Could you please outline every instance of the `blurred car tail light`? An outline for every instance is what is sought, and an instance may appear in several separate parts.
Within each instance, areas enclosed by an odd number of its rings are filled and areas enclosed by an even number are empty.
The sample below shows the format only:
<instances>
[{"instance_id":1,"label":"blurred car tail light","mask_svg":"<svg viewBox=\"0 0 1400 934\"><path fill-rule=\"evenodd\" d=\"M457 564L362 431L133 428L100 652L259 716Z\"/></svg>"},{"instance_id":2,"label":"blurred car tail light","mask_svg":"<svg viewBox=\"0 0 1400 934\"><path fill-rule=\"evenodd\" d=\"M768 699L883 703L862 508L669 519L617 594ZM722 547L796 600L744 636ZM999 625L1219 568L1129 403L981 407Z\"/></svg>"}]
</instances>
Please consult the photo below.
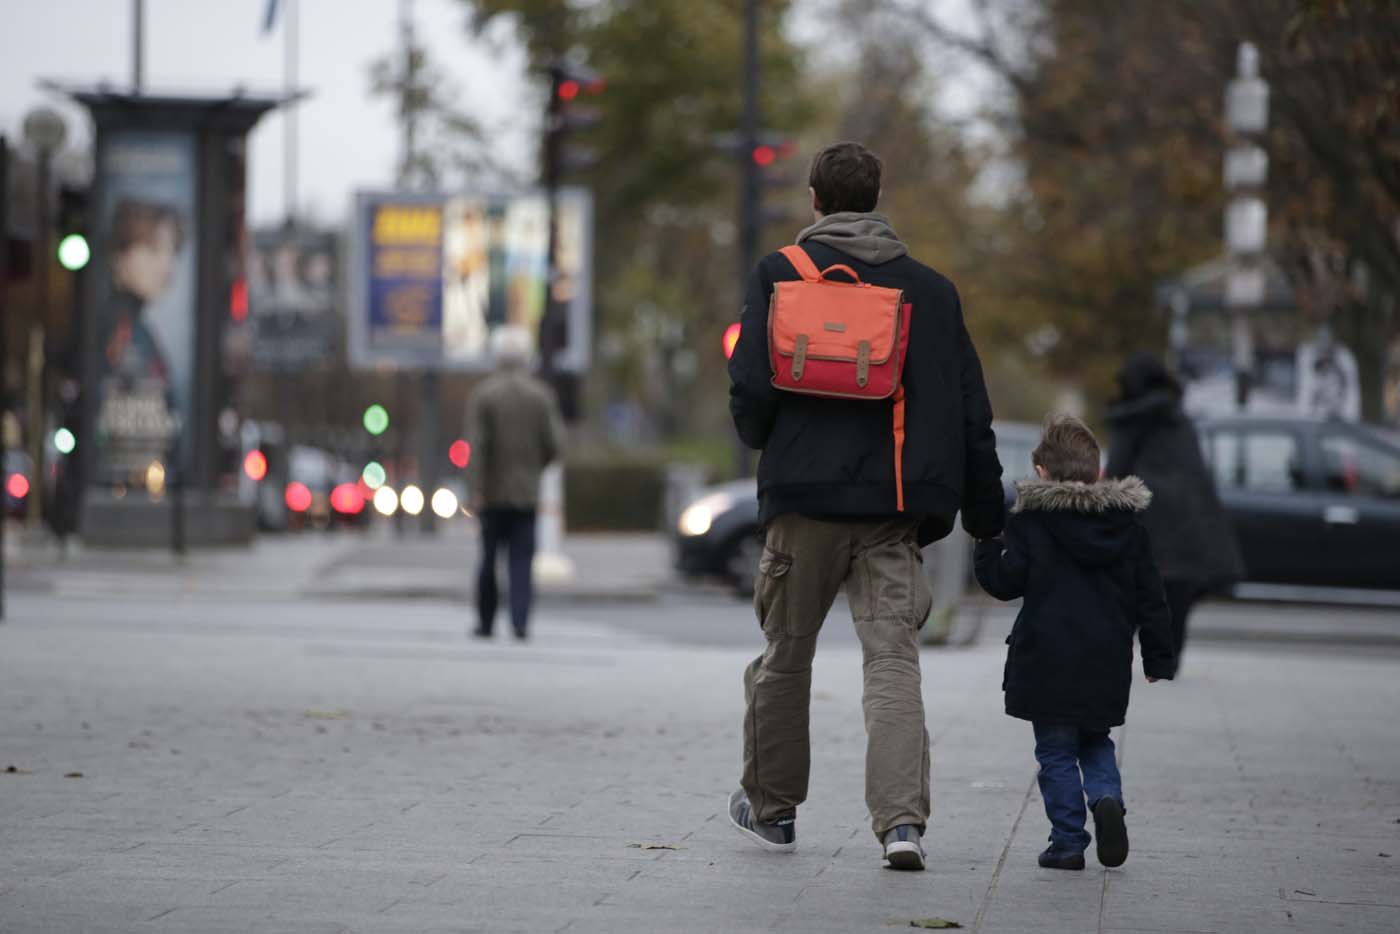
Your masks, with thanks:
<instances>
[{"instance_id":1,"label":"blurred car tail light","mask_svg":"<svg viewBox=\"0 0 1400 934\"><path fill-rule=\"evenodd\" d=\"M263 480L267 473L268 465L266 456L259 450L251 450L244 458L243 467L245 474L251 479L256 482Z\"/></svg>"},{"instance_id":2,"label":"blurred car tail light","mask_svg":"<svg viewBox=\"0 0 1400 934\"><path fill-rule=\"evenodd\" d=\"M299 482L291 482L286 488L284 500L287 506L292 512L304 512L309 509L312 503L312 493L306 485Z\"/></svg>"},{"instance_id":3,"label":"blurred car tail light","mask_svg":"<svg viewBox=\"0 0 1400 934\"><path fill-rule=\"evenodd\" d=\"M333 489L330 496L330 504L332 509L339 513L347 515L357 515L364 510L365 498L356 483L341 483Z\"/></svg>"},{"instance_id":4,"label":"blurred car tail light","mask_svg":"<svg viewBox=\"0 0 1400 934\"><path fill-rule=\"evenodd\" d=\"M15 499L21 499L27 496L30 488L30 484L27 478L23 474L15 473L9 476L6 485L6 489L9 495Z\"/></svg>"}]
</instances>

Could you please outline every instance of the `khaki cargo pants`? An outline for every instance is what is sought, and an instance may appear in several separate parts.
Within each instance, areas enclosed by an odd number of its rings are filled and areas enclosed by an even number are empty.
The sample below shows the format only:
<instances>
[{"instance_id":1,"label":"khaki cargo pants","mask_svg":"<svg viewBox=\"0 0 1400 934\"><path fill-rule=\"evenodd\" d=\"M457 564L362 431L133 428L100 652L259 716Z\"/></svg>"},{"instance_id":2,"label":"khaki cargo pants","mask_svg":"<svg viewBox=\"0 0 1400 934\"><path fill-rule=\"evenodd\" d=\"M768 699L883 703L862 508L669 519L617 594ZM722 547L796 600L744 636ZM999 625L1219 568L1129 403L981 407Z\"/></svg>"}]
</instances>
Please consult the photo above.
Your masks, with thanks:
<instances>
[{"instance_id":1,"label":"khaki cargo pants","mask_svg":"<svg viewBox=\"0 0 1400 934\"><path fill-rule=\"evenodd\" d=\"M768 641L766 651L746 668L744 678L746 705L742 785L759 819L769 821L792 815L807 796L810 764L809 707L812 664L818 633L841 585L845 585L864 660L863 708L868 741L866 757L866 799L876 837L903 823L924 829L930 812L928 735L925 728L917 634L933 603L915 536L917 523L906 519L882 522L825 522L797 515L783 515L769 526L756 584L755 609Z\"/></svg>"}]
</instances>

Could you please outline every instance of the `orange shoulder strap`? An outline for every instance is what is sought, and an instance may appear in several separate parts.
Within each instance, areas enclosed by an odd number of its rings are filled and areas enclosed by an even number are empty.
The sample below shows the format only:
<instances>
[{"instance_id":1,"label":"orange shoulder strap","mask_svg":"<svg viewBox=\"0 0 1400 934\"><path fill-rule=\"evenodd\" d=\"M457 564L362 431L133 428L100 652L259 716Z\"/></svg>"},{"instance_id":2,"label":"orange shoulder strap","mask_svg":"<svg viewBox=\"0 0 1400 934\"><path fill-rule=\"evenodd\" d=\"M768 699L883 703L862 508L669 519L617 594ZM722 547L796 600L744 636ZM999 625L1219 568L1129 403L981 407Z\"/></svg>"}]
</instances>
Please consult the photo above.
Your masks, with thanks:
<instances>
[{"instance_id":1,"label":"orange shoulder strap","mask_svg":"<svg viewBox=\"0 0 1400 934\"><path fill-rule=\"evenodd\" d=\"M902 381L895 391L893 408L894 460L897 511L901 513L905 511L902 458L906 434L906 400Z\"/></svg>"},{"instance_id":2,"label":"orange shoulder strap","mask_svg":"<svg viewBox=\"0 0 1400 934\"><path fill-rule=\"evenodd\" d=\"M799 246L794 244L785 247L780 251L788 260L801 277L807 281L818 281L821 277L821 273L805 251Z\"/></svg>"}]
</instances>

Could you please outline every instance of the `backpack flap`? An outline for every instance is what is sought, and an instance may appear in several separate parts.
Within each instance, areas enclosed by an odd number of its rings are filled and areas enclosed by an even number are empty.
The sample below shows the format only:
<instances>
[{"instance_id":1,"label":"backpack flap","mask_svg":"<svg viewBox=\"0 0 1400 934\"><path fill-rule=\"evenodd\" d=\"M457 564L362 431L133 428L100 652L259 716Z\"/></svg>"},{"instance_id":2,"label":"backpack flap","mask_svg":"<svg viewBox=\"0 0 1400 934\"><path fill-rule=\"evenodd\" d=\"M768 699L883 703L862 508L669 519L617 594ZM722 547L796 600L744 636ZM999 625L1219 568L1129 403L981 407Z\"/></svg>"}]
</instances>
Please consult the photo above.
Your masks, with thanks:
<instances>
[{"instance_id":1,"label":"backpack flap","mask_svg":"<svg viewBox=\"0 0 1400 934\"><path fill-rule=\"evenodd\" d=\"M903 348L901 339L906 325L901 291L858 282L848 283L824 277L839 267L831 267L816 279L775 282L769 317L770 353L775 387L806 394L856 398L889 398L899 384ZM846 266L840 270L855 276Z\"/></svg>"}]
</instances>

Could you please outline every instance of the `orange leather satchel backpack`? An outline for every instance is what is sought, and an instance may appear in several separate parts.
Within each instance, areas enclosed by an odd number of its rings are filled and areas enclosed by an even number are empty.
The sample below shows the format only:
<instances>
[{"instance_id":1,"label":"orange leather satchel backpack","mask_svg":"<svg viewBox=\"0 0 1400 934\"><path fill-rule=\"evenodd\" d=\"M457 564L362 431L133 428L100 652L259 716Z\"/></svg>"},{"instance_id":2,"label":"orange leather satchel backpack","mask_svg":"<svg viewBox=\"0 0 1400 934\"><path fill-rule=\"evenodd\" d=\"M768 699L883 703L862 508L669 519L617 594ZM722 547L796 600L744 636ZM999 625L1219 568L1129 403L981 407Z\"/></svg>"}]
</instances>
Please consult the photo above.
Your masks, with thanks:
<instances>
[{"instance_id":1,"label":"orange leather satchel backpack","mask_svg":"<svg viewBox=\"0 0 1400 934\"><path fill-rule=\"evenodd\" d=\"M902 456L905 410L902 374L908 343L908 329L912 306L904 301L902 291L864 283L850 266L838 264L819 271L802 247L792 244L781 251L803 278L775 283L769 311L769 347L773 387L798 394L848 399L893 400L894 455L897 507L903 512ZM845 273L853 282L829 278L833 272Z\"/></svg>"}]
</instances>

